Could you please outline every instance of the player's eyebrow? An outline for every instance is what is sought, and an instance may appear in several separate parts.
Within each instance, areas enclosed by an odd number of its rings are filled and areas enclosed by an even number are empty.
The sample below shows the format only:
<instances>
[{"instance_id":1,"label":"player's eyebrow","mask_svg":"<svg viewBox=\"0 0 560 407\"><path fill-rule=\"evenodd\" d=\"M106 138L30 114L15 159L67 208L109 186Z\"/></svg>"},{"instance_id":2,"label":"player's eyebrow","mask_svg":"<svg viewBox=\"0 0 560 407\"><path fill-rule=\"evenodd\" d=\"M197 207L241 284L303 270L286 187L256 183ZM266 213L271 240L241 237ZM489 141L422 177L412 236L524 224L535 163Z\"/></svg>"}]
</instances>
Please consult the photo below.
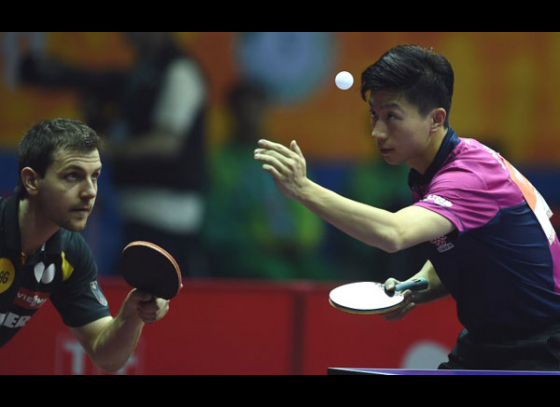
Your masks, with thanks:
<instances>
[{"instance_id":1,"label":"player's eyebrow","mask_svg":"<svg viewBox=\"0 0 560 407\"><path fill-rule=\"evenodd\" d=\"M402 110L401 106L398 103L394 102L389 102L384 104L379 107L379 110L394 109ZM372 103L370 101L369 105L372 110L374 110L374 107Z\"/></svg>"},{"instance_id":2,"label":"player's eyebrow","mask_svg":"<svg viewBox=\"0 0 560 407\"><path fill-rule=\"evenodd\" d=\"M60 171L62 172L75 171L86 173L88 172L86 168L80 166L75 164L70 164L69 166L65 167ZM102 169L102 165L99 166L99 167L95 169L92 173L100 173Z\"/></svg>"},{"instance_id":3,"label":"player's eyebrow","mask_svg":"<svg viewBox=\"0 0 560 407\"><path fill-rule=\"evenodd\" d=\"M390 109L395 108L401 110L402 110L401 106L398 103L392 102L382 105L381 108L382 110L386 109Z\"/></svg>"}]
</instances>

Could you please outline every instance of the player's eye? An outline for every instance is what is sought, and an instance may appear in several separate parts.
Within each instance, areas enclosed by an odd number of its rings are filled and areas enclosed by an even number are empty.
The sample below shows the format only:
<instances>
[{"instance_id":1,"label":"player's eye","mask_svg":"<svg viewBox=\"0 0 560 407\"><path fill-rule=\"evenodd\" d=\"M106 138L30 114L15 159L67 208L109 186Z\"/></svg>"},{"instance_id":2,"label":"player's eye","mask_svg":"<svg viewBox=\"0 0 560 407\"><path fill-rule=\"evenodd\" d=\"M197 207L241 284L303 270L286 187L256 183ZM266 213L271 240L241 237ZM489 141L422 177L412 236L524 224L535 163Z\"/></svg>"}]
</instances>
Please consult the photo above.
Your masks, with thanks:
<instances>
[{"instance_id":1,"label":"player's eye","mask_svg":"<svg viewBox=\"0 0 560 407\"><path fill-rule=\"evenodd\" d=\"M65 179L70 182L74 182L78 180L79 178L77 173L70 173L65 176Z\"/></svg>"}]
</instances>

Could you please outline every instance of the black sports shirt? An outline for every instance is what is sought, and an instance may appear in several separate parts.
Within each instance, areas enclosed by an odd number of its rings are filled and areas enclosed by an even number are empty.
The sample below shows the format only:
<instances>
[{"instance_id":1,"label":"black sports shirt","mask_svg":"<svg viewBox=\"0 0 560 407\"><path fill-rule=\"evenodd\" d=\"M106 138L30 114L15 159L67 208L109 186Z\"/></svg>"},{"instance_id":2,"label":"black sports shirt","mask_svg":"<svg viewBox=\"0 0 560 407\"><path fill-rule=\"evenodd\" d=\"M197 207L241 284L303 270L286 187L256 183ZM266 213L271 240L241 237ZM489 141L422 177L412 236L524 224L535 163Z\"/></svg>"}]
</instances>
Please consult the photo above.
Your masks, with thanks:
<instances>
[{"instance_id":1,"label":"black sports shirt","mask_svg":"<svg viewBox=\"0 0 560 407\"><path fill-rule=\"evenodd\" d=\"M27 259L22 253L18 214L19 201L16 196L6 199L0 198L0 347L4 346L26 325L36 312L40 308L50 299L68 327L77 328L110 315L107 302L97 282L98 271L91 250L81 235L62 229L43 245L41 249Z\"/></svg>"}]
</instances>

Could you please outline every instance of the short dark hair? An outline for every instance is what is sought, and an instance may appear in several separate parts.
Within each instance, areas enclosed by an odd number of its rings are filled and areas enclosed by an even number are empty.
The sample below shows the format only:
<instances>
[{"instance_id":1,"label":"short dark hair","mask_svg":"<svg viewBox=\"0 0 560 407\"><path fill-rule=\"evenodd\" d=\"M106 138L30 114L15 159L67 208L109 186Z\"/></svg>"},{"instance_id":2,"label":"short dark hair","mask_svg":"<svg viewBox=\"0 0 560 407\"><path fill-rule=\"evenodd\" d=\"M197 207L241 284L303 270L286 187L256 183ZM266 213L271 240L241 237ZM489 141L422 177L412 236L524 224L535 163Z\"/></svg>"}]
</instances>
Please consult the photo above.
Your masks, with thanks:
<instances>
[{"instance_id":1,"label":"short dark hair","mask_svg":"<svg viewBox=\"0 0 560 407\"><path fill-rule=\"evenodd\" d=\"M366 100L368 92L387 91L401 93L406 97L409 102L417 106L420 114L425 116L432 110L440 107L445 109L447 114L444 126L449 127L449 119L454 83L454 71L446 58L430 49L426 49L416 45L400 45L386 52L378 61L367 68L362 74L362 80L361 91L363 99Z\"/></svg>"},{"instance_id":2,"label":"short dark hair","mask_svg":"<svg viewBox=\"0 0 560 407\"><path fill-rule=\"evenodd\" d=\"M16 193L21 199L25 198L27 194L21 179L21 173L23 169L27 167L31 168L38 173L40 177L44 178L48 169L54 163L54 153L61 149L70 151L87 153L96 150L101 151L102 141L95 131L80 121L68 119L55 119L53 120L40 122L36 124L28 131L19 145L18 156L18 163L20 178Z\"/></svg>"}]
</instances>

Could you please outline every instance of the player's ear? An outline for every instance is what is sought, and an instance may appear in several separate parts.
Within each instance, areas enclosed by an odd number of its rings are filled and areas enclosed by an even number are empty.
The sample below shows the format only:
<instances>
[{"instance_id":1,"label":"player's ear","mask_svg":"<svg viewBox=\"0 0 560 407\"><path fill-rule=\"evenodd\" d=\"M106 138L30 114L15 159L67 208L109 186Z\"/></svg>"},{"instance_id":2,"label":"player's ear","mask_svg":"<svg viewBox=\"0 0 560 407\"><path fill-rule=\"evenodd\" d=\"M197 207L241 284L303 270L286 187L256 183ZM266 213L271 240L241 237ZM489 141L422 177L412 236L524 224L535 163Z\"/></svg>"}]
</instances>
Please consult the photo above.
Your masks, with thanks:
<instances>
[{"instance_id":1,"label":"player's ear","mask_svg":"<svg viewBox=\"0 0 560 407\"><path fill-rule=\"evenodd\" d=\"M434 132L445 126L445 122L447 115L446 110L442 108L436 108L431 114L431 131Z\"/></svg>"},{"instance_id":2,"label":"player's ear","mask_svg":"<svg viewBox=\"0 0 560 407\"><path fill-rule=\"evenodd\" d=\"M39 182L40 178L39 174L30 167L25 167L27 168L22 169L21 174L20 174L23 186L27 192L28 196L35 196L38 194Z\"/></svg>"}]
</instances>

